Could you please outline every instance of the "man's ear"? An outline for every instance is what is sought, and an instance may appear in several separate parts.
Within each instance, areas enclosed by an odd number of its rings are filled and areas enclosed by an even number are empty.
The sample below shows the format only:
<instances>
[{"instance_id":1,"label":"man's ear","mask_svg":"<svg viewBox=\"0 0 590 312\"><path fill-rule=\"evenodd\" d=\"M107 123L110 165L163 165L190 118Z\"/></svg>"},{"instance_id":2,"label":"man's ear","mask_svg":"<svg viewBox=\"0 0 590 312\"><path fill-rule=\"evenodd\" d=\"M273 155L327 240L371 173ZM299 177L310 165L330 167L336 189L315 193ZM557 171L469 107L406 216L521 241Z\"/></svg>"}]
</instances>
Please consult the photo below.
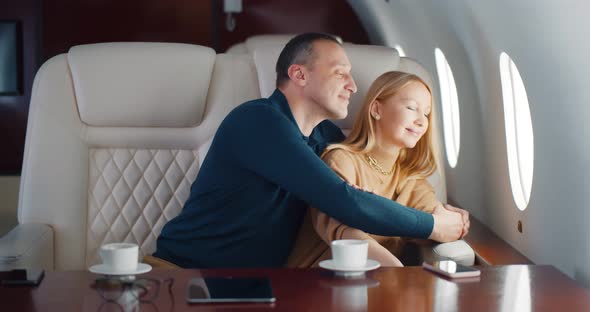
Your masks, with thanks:
<instances>
[{"instance_id":1,"label":"man's ear","mask_svg":"<svg viewBox=\"0 0 590 312\"><path fill-rule=\"evenodd\" d=\"M300 86L305 86L307 82L306 78L305 70L302 65L294 64L292 64L288 69L288 74L290 79L296 84Z\"/></svg>"}]
</instances>

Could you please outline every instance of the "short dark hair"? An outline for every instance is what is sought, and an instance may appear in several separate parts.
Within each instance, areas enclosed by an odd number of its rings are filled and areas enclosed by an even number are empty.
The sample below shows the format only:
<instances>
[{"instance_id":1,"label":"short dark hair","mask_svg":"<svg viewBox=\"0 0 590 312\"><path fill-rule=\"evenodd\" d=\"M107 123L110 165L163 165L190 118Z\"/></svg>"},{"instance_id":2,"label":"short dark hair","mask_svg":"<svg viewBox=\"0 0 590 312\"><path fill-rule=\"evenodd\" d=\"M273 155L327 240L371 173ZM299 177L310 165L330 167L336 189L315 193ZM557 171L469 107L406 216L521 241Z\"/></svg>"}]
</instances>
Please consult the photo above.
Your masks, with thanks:
<instances>
[{"instance_id":1,"label":"short dark hair","mask_svg":"<svg viewBox=\"0 0 590 312\"><path fill-rule=\"evenodd\" d=\"M288 71L289 67L294 64L307 64L312 60L313 54L312 48L315 41L324 40L333 42L341 45L340 39L331 35L323 33L303 33L292 38L285 46L281 52L276 64L276 72L277 76L276 81L276 87L282 85L285 81L289 80Z\"/></svg>"}]
</instances>

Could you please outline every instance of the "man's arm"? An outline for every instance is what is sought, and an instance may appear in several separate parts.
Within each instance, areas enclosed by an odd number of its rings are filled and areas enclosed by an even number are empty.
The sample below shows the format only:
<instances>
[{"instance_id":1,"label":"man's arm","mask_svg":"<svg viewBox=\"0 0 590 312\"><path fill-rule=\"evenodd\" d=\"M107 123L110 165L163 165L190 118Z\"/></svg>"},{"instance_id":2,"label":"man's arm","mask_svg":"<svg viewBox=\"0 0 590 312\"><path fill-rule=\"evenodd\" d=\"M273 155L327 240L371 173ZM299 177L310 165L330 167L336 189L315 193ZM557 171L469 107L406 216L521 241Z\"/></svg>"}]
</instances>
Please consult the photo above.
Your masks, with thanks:
<instances>
[{"instance_id":1,"label":"man's arm","mask_svg":"<svg viewBox=\"0 0 590 312\"><path fill-rule=\"evenodd\" d=\"M270 107L262 105L241 106L232 112L223 123L217 134L229 150L229 157L233 157L239 164L285 189L304 201L343 223L370 233L387 236L405 236L426 238L439 231L433 231L434 219L432 215L406 207L382 197L355 189L340 179L305 143L300 132L284 115Z\"/></svg>"}]
</instances>

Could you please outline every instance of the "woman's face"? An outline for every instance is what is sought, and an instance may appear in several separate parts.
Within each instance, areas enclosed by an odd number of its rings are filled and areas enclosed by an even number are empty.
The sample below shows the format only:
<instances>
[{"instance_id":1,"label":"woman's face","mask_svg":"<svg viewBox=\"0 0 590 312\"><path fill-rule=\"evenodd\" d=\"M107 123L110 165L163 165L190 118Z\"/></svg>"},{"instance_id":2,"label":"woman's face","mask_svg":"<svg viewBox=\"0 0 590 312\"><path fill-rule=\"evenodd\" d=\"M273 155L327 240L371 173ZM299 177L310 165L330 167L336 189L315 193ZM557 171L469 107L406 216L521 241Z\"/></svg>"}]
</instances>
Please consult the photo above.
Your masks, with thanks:
<instances>
[{"instance_id":1,"label":"woman's face","mask_svg":"<svg viewBox=\"0 0 590 312\"><path fill-rule=\"evenodd\" d=\"M371 112L373 116L379 115L381 119L375 120L377 141L381 146L394 145L400 148L413 148L424 134L428 128L429 122L428 116L431 111L431 95L427 88L421 83L416 81L412 81L401 89L394 95L384 101L374 101Z\"/></svg>"}]
</instances>

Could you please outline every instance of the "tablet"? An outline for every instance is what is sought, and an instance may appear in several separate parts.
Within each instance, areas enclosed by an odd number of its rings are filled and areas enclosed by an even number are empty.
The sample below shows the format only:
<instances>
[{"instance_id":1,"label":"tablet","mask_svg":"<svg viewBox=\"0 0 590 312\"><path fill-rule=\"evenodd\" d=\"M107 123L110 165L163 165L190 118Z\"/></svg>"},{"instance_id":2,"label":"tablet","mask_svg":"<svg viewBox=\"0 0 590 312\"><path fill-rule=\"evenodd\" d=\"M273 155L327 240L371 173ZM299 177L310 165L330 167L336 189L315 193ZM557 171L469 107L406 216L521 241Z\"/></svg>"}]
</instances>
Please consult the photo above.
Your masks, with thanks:
<instances>
[{"instance_id":1,"label":"tablet","mask_svg":"<svg viewBox=\"0 0 590 312\"><path fill-rule=\"evenodd\" d=\"M195 278L190 280L188 288L187 301L190 303L205 303L228 302L275 302L276 298L274 296L269 278L220 277L212 277L210 278Z\"/></svg>"},{"instance_id":2,"label":"tablet","mask_svg":"<svg viewBox=\"0 0 590 312\"><path fill-rule=\"evenodd\" d=\"M14 269L10 271L0 271L0 284L8 286L38 286L43 278L44 276L44 270L39 268L31 268L27 269Z\"/></svg>"}]
</instances>

